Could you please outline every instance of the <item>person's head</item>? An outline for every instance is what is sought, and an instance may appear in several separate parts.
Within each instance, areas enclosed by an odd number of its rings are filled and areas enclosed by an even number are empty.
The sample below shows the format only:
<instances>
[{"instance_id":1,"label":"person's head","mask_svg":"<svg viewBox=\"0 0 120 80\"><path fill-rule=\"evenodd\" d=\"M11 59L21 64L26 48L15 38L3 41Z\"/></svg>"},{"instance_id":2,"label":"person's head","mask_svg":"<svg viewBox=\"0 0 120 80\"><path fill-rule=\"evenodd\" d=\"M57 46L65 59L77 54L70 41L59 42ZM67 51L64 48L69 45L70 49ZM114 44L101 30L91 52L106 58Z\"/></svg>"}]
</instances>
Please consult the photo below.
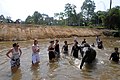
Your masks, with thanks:
<instances>
[{"instance_id":1,"label":"person's head","mask_svg":"<svg viewBox=\"0 0 120 80\"><path fill-rule=\"evenodd\" d=\"M78 42L75 42L75 45L78 45Z\"/></svg>"},{"instance_id":2,"label":"person's head","mask_svg":"<svg viewBox=\"0 0 120 80\"><path fill-rule=\"evenodd\" d=\"M99 37L98 34L97 37Z\"/></svg>"},{"instance_id":3,"label":"person's head","mask_svg":"<svg viewBox=\"0 0 120 80\"><path fill-rule=\"evenodd\" d=\"M114 48L115 52L118 52L118 47L116 47Z\"/></svg>"},{"instance_id":4,"label":"person's head","mask_svg":"<svg viewBox=\"0 0 120 80\"><path fill-rule=\"evenodd\" d=\"M59 41L59 40L55 40L57 44Z\"/></svg>"},{"instance_id":5,"label":"person's head","mask_svg":"<svg viewBox=\"0 0 120 80\"><path fill-rule=\"evenodd\" d=\"M14 43L13 46L14 48L18 48L19 47L18 43Z\"/></svg>"},{"instance_id":6,"label":"person's head","mask_svg":"<svg viewBox=\"0 0 120 80\"><path fill-rule=\"evenodd\" d=\"M67 41L64 41L65 44L67 44Z\"/></svg>"},{"instance_id":7,"label":"person's head","mask_svg":"<svg viewBox=\"0 0 120 80\"><path fill-rule=\"evenodd\" d=\"M83 40L86 41L86 39Z\"/></svg>"},{"instance_id":8,"label":"person's head","mask_svg":"<svg viewBox=\"0 0 120 80\"><path fill-rule=\"evenodd\" d=\"M50 44L53 45L54 43L54 41L50 41Z\"/></svg>"},{"instance_id":9,"label":"person's head","mask_svg":"<svg viewBox=\"0 0 120 80\"><path fill-rule=\"evenodd\" d=\"M75 43L79 41L75 40L74 40Z\"/></svg>"},{"instance_id":10,"label":"person's head","mask_svg":"<svg viewBox=\"0 0 120 80\"><path fill-rule=\"evenodd\" d=\"M34 43L35 46L36 44L37 46L38 42L35 38Z\"/></svg>"}]
</instances>

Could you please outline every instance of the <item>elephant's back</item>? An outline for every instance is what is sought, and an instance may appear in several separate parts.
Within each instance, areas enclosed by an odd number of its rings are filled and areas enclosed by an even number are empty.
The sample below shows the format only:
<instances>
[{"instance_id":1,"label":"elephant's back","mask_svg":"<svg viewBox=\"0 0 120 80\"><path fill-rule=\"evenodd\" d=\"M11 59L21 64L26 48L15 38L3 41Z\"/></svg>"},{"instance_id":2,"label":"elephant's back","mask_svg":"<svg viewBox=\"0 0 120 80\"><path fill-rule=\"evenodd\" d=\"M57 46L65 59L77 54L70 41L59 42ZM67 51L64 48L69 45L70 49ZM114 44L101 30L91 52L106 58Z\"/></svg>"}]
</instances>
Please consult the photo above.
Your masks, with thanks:
<instances>
[{"instance_id":1,"label":"elephant's back","mask_svg":"<svg viewBox=\"0 0 120 80\"><path fill-rule=\"evenodd\" d=\"M91 48L90 51L90 52L86 61L88 63L92 63L93 59L94 61L96 57L96 51L95 50Z\"/></svg>"}]
</instances>

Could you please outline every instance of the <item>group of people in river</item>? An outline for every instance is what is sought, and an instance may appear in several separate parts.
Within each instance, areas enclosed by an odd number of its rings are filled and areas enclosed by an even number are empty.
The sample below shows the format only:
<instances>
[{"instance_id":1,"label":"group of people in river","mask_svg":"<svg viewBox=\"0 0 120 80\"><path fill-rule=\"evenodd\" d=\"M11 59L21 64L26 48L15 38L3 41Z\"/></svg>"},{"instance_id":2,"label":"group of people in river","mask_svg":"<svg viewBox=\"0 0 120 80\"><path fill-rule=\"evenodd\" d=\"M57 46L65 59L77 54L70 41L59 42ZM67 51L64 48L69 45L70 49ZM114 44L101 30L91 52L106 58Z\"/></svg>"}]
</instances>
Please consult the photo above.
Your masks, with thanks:
<instances>
[{"instance_id":1,"label":"group of people in river","mask_svg":"<svg viewBox=\"0 0 120 80\"><path fill-rule=\"evenodd\" d=\"M69 52L68 46L73 44L71 51L71 54L70 55L74 57L75 58L79 58L78 52L82 53L81 54L82 59L81 62L80 69L82 69L83 64L86 63L91 63L95 60L96 56L96 51L92 48L96 46L95 45L94 43L91 45L89 45L86 41L86 39L83 40L81 44L80 45L76 39L75 38L74 43L67 44L69 43L66 41L64 41L64 46L63 44L61 52L60 51L59 40L55 40L55 44L54 41L50 41L50 44L48 48L49 62L53 62L59 59L60 59L61 55L60 53L63 53L66 57L67 55L68 57L69 53L68 50ZM20 67L20 58L22 54L22 50L20 48L18 43L14 43L13 45L13 49L12 47L6 54L8 58L9 57L11 59L10 64L11 62L11 70L12 70L16 69ZM40 50L40 46L38 45L38 41L35 39L32 46L32 64L34 65L39 64L40 60L40 55L39 57ZM113 62L118 62L119 60L119 54L118 49L119 48L115 47L115 52L112 53L109 59L110 60L115 61ZM100 49L104 49L103 44L98 35L96 38L97 47ZM9 54L12 53L12 55Z\"/></svg>"}]
</instances>

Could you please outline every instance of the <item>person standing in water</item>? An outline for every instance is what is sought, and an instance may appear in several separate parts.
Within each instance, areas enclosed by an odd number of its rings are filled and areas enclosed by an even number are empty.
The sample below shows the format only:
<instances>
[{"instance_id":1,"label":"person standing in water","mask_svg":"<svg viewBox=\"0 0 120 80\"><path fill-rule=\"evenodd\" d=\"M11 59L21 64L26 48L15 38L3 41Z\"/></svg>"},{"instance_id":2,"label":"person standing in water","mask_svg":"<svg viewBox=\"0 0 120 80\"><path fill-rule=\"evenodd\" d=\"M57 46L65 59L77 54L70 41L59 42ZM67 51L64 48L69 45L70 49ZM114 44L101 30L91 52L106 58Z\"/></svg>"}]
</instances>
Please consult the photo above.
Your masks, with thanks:
<instances>
[{"instance_id":1,"label":"person standing in water","mask_svg":"<svg viewBox=\"0 0 120 80\"><path fill-rule=\"evenodd\" d=\"M39 55L40 51L39 47L38 42L37 40L34 40L34 42L32 46L32 64L35 65L33 64L38 64L40 61L40 56Z\"/></svg>"},{"instance_id":2,"label":"person standing in water","mask_svg":"<svg viewBox=\"0 0 120 80\"><path fill-rule=\"evenodd\" d=\"M75 42L73 48L72 46L71 54L72 56L72 53L74 58L78 58L78 50L79 52L78 42Z\"/></svg>"},{"instance_id":3,"label":"person standing in water","mask_svg":"<svg viewBox=\"0 0 120 80\"><path fill-rule=\"evenodd\" d=\"M98 37L97 35L96 40L97 46L100 41L99 35Z\"/></svg>"},{"instance_id":4,"label":"person standing in water","mask_svg":"<svg viewBox=\"0 0 120 80\"><path fill-rule=\"evenodd\" d=\"M59 40L56 40L55 47L55 52L57 56L57 58L60 58L60 51L59 44Z\"/></svg>"},{"instance_id":5,"label":"person standing in water","mask_svg":"<svg viewBox=\"0 0 120 80\"><path fill-rule=\"evenodd\" d=\"M115 52L112 53L109 59L110 61L112 58L112 61L117 62L119 62L119 55L118 48L116 47L114 48Z\"/></svg>"},{"instance_id":6,"label":"person standing in water","mask_svg":"<svg viewBox=\"0 0 120 80\"><path fill-rule=\"evenodd\" d=\"M82 46L85 42L86 44L86 39L84 39L81 44Z\"/></svg>"},{"instance_id":7,"label":"person standing in water","mask_svg":"<svg viewBox=\"0 0 120 80\"><path fill-rule=\"evenodd\" d=\"M103 44L103 43L104 42L100 41L99 40L97 48L98 47L100 49L104 49Z\"/></svg>"},{"instance_id":8,"label":"person standing in water","mask_svg":"<svg viewBox=\"0 0 120 80\"><path fill-rule=\"evenodd\" d=\"M18 69L20 65L20 59L22 52L18 44L19 43L14 43L13 46L13 48L12 48L6 53L7 57L11 59L10 64L11 62L11 68L12 72L16 71L16 69ZM10 53L12 53L11 57L10 54Z\"/></svg>"},{"instance_id":9,"label":"person standing in water","mask_svg":"<svg viewBox=\"0 0 120 80\"><path fill-rule=\"evenodd\" d=\"M64 41L64 46L63 44L62 51L64 55L65 53L65 57L67 55L69 55L68 50L68 45L70 45L74 43L68 44L67 41Z\"/></svg>"},{"instance_id":10,"label":"person standing in water","mask_svg":"<svg viewBox=\"0 0 120 80\"><path fill-rule=\"evenodd\" d=\"M48 47L49 55L49 60L50 62L54 62L55 60L55 50L54 45L54 41L50 41L50 46Z\"/></svg>"},{"instance_id":11,"label":"person standing in water","mask_svg":"<svg viewBox=\"0 0 120 80\"><path fill-rule=\"evenodd\" d=\"M94 42L91 46L94 47L95 47L95 46Z\"/></svg>"}]
</instances>

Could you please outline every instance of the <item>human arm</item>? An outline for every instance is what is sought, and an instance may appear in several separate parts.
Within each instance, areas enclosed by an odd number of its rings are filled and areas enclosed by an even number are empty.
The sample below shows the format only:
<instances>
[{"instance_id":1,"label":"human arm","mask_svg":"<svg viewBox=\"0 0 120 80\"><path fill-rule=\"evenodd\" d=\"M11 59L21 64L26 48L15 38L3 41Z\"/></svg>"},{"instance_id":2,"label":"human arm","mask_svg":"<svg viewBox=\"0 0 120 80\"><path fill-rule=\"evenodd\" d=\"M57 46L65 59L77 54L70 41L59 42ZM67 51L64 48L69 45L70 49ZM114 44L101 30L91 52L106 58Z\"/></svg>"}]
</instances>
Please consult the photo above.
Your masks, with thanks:
<instances>
[{"instance_id":1,"label":"human arm","mask_svg":"<svg viewBox=\"0 0 120 80\"><path fill-rule=\"evenodd\" d=\"M13 49L12 49L10 50L6 53L6 55L7 57L11 59L12 58L8 55L12 52Z\"/></svg>"},{"instance_id":2,"label":"human arm","mask_svg":"<svg viewBox=\"0 0 120 80\"><path fill-rule=\"evenodd\" d=\"M32 46L32 49L33 53L38 53L39 51L39 46Z\"/></svg>"},{"instance_id":3,"label":"human arm","mask_svg":"<svg viewBox=\"0 0 120 80\"><path fill-rule=\"evenodd\" d=\"M36 52L40 52L40 47L38 45L37 48Z\"/></svg>"},{"instance_id":4,"label":"human arm","mask_svg":"<svg viewBox=\"0 0 120 80\"><path fill-rule=\"evenodd\" d=\"M72 46L71 54L72 56L73 52L74 46L73 48Z\"/></svg>"},{"instance_id":5,"label":"human arm","mask_svg":"<svg viewBox=\"0 0 120 80\"><path fill-rule=\"evenodd\" d=\"M61 50L62 54L63 53L64 45Z\"/></svg>"},{"instance_id":6,"label":"human arm","mask_svg":"<svg viewBox=\"0 0 120 80\"><path fill-rule=\"evenodd\" d=\"M109 59L110 61L112 57L112 56L112 53Z\"/></svg>"},{"instance_id":7,"label":"human arm","mask_svg":"<svg viewBox=\"0 0 120 80\"><path fill-rule=\"evenodd\" d=\"M22 51L19 47L20 54L20 58L22 54Z\"/></svg>"}]
</instances>

